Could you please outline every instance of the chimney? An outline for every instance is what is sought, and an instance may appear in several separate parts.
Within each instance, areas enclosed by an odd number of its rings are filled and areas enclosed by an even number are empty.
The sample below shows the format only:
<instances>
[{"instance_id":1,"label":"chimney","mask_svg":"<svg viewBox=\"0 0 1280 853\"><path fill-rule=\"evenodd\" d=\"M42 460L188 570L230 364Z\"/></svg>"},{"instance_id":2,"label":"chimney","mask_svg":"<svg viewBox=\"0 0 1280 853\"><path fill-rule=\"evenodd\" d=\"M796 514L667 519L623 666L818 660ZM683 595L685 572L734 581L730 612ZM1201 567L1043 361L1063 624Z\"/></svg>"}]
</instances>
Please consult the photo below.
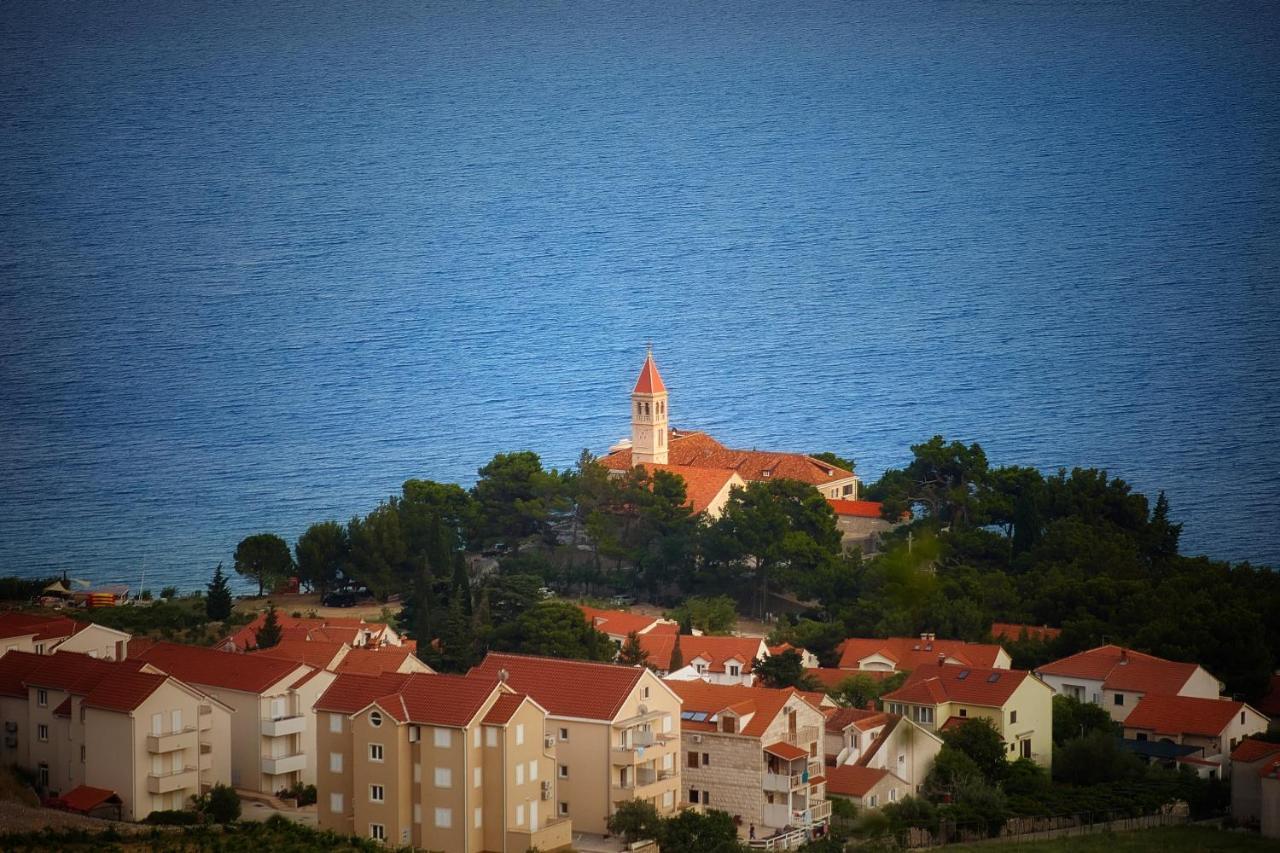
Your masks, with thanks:
<instances>
[{"instance_id":1,"label":"chimney","mask_svg":"<svg viewBox=\"0 0 1280 853\"><path fill-rule=\"evenodd\" d=\"M945 666L946 659L946 655L943 653L939 653L938 658L938 664L940 667Z\"/></svg>"},{"instance_id":2,"label":"chimney","mask_svg":"<svg viewBox=\"0 0 1280 853\"><path fill-rule=\"evenodd\" d=\"M1127 665L1129 661L1128 658L1127 649L1121 648L1120 653L1120 661L1119 661L1121 665Z\"/></svg>"},{"instance_id":3,"label":"chimney","mask_svg":"<svg viewBox=\"0 0 1280 853\"><path fill-rule=\"evenodd\" d=\"M509 675L508 671L504 669L499 669L498 674L498 681L502 683L506 683L508 681Z\"/></svg>"}]
</instances>

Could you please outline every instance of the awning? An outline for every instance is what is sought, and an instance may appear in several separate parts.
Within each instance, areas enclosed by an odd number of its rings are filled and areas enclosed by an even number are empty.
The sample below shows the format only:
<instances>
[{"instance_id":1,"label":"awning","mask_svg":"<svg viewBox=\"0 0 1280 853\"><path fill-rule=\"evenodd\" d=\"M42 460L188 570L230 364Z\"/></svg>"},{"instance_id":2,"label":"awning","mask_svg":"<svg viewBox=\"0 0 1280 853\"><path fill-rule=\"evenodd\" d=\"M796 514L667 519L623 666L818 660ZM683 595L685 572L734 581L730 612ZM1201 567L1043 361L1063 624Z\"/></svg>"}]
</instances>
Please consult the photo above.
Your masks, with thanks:
<instances>
[{"instance_id":1,"label":"awning","mask_svg":"<svg viewBox=\"0 0 1280 853\"><path fill-rule=\"evenodd\" d=\"M114 791L89 786L81 785L72 790L60 798L67 808L73 811L87 813L104 804L121 805L122 801Z\"/></svg>"},{"instance_id":2,"label":"awning","mask_svg":"<svg viewBox=\"0 0 1280 853\"><path fill-rule=\"evenodd\" d=\"M763 748L765 752L789 761L808 757L808 752L794 745L784 742L778 742Z\"/></svg>"}]
</instances>

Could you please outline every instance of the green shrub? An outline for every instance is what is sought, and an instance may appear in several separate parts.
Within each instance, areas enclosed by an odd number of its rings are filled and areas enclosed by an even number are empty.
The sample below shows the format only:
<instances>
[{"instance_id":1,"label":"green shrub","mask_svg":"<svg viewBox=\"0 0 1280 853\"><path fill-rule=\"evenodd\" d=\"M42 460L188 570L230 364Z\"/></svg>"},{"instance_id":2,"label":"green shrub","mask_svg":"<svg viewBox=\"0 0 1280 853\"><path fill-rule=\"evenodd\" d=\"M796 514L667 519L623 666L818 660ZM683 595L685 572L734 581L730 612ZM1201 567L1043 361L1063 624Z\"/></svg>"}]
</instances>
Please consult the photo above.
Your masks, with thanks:
<instances>
[{"instance_id":1,"label":"green shrub","mask_svg":"<svg viewBox=\"0 0 1280 853\"><path fill-rule=\"evenodd\" d=\"M191 826L201 822L201 817L197 812L188 810L156 810L147 815L143 823L154 825Z\"/></svg>"}]
</instances>

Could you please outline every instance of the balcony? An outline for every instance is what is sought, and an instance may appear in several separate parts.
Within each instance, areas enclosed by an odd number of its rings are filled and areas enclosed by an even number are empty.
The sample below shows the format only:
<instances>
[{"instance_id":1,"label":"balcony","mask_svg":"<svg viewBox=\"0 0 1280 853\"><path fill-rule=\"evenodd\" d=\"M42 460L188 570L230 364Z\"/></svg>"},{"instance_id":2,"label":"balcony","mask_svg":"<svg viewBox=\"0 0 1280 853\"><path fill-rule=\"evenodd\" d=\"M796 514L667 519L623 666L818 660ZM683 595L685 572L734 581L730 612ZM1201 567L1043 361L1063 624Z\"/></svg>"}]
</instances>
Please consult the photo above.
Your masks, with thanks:
<instances>
[{"instance_id":1,"label":"balcony","mask_svg":"<svg viewBox=\"0 0 1280 853\"><path fill-rule=\"evenodd\" d=\"M163 794L186 789L195 789L197 782L197 770L191 766L182 769L159 774L148 774L147 779L147 791L152 794Z\"/></svg>"},{"instance_id":2,"label":"balcony","mask_svg":"<svg viewBox=\"0 0 1280 853\"><path fill-rule=\"evenodd\" d=\"M784 733L781 739L790 744L805 747L814 742L820 741L821 737L817 726L803 726L798 728L796 732L788 732Z\"/></svg>"},{"instance_id":3,"label":"balcony","mask_svg":"<svg viewBox=\"0 0 1280 853\"><path fill-rule=\"evenodd\" d=\"M765 772L763 782L764 791L788 793L805 785L804 774L799 773L789 774L778 774Z\"/></svg>"},{"instance_id":4,"label":"balcony","mask_svg":"<svg viewBox=\"0 0 1280 853\"><path fill-rule=\"evenodd\" d=\"M261 733L268 737L277 737L303 733L305 728L306 718L300 714L272 719L262 719L261 724Z\"/></svg>"},{"instance_id":5,"label":"balcony","mask_svg":"<svg viewBox=\"0 0 1280 853\"><path fill-rule=\"evenodd\" d=\"M195 739L194 734L196 730L194 726L190 726L178 731L160 735L148 735L146 741L146 750L152 754L161 754L173 752L195 747Z\"/></svg>"},{"instance_id":6,"label":"balcony","mask_svg":"<svg viewBox=\"0 0 1280 853\"><path fill-rule=\"evenodd\" d=\"M304 770L308 761L305 752L291 755L276 757L263 757L261 761L262 773L269 775L280 775Z\"/></svg>"},{"instance_id":7,"label":"balcony","mask_svg":"<svg viewBox=\"0 0 1280 853\"><path fill-rule=\"evenodd\" d=\"M632 765L639 761L644 761L665 754L662 750L672 741L671 736L655 734L652 738L646 738L645 744L634 740L631 746L614 746L611 750L611 762L616 765Z\"/></svg>"}]
</instances>

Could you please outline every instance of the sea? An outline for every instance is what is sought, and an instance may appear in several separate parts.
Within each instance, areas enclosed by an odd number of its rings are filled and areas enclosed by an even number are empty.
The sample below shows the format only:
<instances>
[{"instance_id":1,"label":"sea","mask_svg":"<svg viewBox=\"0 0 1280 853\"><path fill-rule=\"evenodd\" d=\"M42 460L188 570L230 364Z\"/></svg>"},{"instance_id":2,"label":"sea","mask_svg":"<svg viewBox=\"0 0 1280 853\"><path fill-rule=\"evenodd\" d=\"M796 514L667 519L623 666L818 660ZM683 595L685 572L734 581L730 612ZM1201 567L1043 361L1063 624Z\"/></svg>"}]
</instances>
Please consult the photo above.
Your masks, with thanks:
<instances>
[{"instance_id":1,"label":"sea","mask_svg":"<svg viewBox=\"0 0 1280 853\"><path fill-rule=\"evenodd\" d=\"M274 531L292 542L311 522L362 515L414 477L469 484L494 453L532 448L548 467L570 467L584 448L600 453L628 433L628 395L650 343L670 391L672 422L742 448L839 452L870 482L934 434L982 445L993 464L1102 468L1152 497L1166 491L1187 553L1280 566L1280 60L1280 3L1104 0L386 0L374 4L309 0L24 0L0 6L0 573L195 589L251 533Z\"/></svg>"}]
</instances>

